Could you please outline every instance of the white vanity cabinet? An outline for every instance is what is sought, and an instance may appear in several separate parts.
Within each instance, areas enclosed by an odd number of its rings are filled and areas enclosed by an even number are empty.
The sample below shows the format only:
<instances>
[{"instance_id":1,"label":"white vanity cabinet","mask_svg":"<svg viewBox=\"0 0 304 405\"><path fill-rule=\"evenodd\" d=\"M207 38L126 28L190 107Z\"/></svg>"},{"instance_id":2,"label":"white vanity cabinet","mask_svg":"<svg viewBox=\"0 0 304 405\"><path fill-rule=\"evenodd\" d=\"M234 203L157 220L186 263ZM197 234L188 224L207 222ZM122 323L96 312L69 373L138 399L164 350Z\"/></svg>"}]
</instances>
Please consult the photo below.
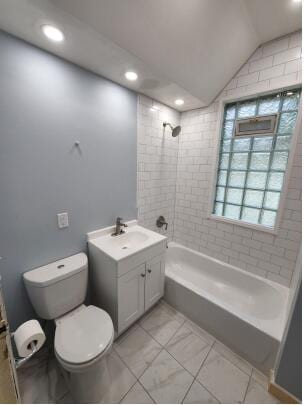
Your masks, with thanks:
<instances>
[{"instance_id":1,"label":"white vanity cabinet","mask_svg":"<svg viewBox=\"0 0 304 405\"><path fill-rule=\"evenodd\" d=\"M160 255L128 272L122 276L118 278L118 292L117 296L118 300L118 334L134 322L161 298L164 294L164 282L165 260L164 255Z\"/></svg>"},{"instance_id":2,"label":"white vanity cabinet","mask_svg":"<svg viewBox=\"0 0 304 405\"><path fill-rule=\"evenodd\" d=\"M89 266L90 284L93 304L98 306L107 311L112 318L116 334L120 334L140 317L164 295L166 238L164 236L137 226L137 229L141 228L149 235L154 236L150 244L140 249L137 242L136 252L132 251L132 245L125 244L125 246L130 246L129 252L124 252L124 243L120 243L118 237L113 241L108 235L108 241L119 246L122 253L117 250L117 255L112 251L106 251L108 245L100 237L94 238L88 238L89 256ZM128 235L136 233L133 227Z\"/></svg>"}]
</instances>

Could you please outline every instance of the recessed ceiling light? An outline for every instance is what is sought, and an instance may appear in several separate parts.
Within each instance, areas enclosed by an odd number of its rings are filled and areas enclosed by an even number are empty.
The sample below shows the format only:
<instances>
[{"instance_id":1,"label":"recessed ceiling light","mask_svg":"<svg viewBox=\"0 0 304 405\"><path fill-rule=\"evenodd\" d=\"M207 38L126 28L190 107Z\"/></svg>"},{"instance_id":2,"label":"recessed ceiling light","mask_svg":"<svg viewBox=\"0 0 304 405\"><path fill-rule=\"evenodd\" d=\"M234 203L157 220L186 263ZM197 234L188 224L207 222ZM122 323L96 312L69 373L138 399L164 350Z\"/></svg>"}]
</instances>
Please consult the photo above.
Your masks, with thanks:
<instances>
[{"instance_id":1,"label":"recessed ceiling light","mask_svg":"<svg viewBox=\"0 0 304 405\"><path fill-rule=\"evenodd\" d=\"M175 102L176 105L183 105L184 104L184 100L182 99L176 99Z\"/></svg>"},{"instance_id":2,"label":"recessed ceiling light","mask_svg":"<svg viewBox=\"0 0 304 405\"><path fill-rule=\"evenodd\" d=\"M125 74L125 78L126 76L127 80L133 81L136 81L138 77L137 73L133 71L128 71Z\"/></svg>"},{"instance_id":3,"label":"recessed ceiling light","mask_svg":"<svg viewBox=\"0 0 304 405\"><path fill-rule=\"evenodd\" d=\"M53 41L58 42L59 42L63 41L64 37L63 33L57 28L51 25L42 25L42 27L41 28L45 36Z\"/></svg>"}]
</instances>

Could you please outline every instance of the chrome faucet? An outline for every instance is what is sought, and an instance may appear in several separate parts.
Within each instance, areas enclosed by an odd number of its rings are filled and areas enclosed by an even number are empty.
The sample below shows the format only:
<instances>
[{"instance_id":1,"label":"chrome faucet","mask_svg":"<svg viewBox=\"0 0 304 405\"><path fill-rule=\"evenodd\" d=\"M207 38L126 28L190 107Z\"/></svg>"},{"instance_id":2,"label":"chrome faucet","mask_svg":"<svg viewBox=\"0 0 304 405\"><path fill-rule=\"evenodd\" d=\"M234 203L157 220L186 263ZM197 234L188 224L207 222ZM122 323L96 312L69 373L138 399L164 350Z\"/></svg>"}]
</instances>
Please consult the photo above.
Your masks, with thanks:
<instances>
[{"instance_id":1,"label":"chrome faucet","mask_svg":"<svg viewBox=\"0 0 304 405\"><path fill-rule=\"evenodd\" d=\"M124 233L126 232L120 227L128 227L128 225L124 223L121 222L122 218L121 217L117 217L116 222L115 232L111 234L113 235L111 236L117 236Z\"/></svg>"}]
</instances>

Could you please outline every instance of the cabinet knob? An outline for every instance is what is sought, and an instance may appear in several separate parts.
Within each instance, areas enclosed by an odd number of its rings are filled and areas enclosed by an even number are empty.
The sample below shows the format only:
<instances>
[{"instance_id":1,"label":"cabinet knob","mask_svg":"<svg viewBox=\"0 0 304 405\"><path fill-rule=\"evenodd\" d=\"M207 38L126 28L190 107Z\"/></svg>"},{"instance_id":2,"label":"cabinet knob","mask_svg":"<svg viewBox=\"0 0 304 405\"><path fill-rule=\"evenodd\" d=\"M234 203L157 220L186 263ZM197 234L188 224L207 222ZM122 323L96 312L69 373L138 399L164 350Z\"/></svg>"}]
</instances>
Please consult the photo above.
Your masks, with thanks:
<instances>
[{"instance_id":1,"label":"cabinet knob","mask_svg":"<svg viewBox=\"0 0 304 405\"><path fill-rule=\"evenodd\" d=\"M151 273L153 271L150 269L148 269L148 273Z\"/></svg>"},{"instance_id":2,"label":"cabinet knob","mask_svg":"<svg viewBox=\"0 0 304 405\"><path fill-rule=\"evenodd\" d=\"M141 273L141 277L145 277L145 273Z\"/></svg>"}]
</instances>

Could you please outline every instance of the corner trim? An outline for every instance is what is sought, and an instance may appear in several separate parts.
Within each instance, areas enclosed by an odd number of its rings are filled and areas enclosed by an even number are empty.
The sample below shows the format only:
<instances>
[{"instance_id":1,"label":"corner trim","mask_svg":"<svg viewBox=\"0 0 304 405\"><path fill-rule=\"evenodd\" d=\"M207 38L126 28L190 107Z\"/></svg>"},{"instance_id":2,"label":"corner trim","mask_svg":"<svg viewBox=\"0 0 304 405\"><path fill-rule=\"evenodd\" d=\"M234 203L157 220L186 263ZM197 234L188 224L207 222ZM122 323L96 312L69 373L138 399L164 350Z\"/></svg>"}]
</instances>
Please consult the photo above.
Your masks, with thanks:
<instances>
[{"instance_id":1,"label":"corner trim","mask_svg":"<svg viewBox=\"0 0 304 405\"><path fill-rule=\"evenodd\" d=\"M274 372L272 369L270 372L270 376L268 388L268 392L278 399L283 403L288 404L296 404L301 403L300 400L276 383L274 379Z\"/></svg>"}]
</instances>

